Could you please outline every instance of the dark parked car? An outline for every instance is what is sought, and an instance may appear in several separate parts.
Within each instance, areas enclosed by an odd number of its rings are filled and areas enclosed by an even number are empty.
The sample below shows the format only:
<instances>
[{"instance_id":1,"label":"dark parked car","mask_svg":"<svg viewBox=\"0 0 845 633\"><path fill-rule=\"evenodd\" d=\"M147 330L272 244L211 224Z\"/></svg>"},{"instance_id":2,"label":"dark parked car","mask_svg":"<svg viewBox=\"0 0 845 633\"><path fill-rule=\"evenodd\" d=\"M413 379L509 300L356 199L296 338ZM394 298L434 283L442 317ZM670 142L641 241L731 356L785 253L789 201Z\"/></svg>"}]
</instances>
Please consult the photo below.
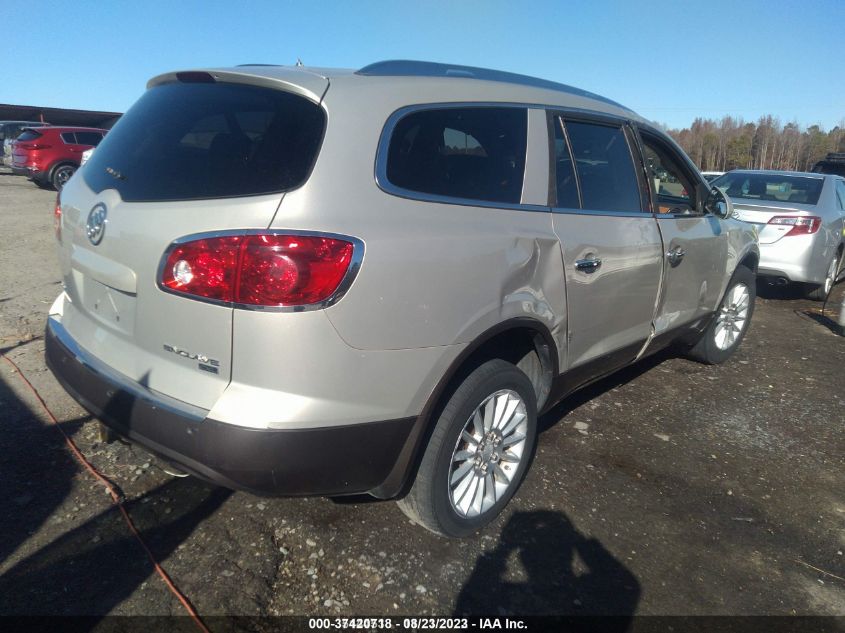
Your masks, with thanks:
<instances>
[{"instance_id":1,"label":"dark parked car","mask_svg":"<svg viewBox=\"0 0 845 633\"><path fill-rule=\"evenodd\" d=\"M12 169L15 174L25 175L43 188L52 187L59 191L80 165L82 152L98 145L107 131L103 129L75 127L56 127L43 128L26 128L12 145Z\"/></svg>"},{"instance_id":2,"label":"dark parked car","mask_svg":"<svg viewBox=\"0 0 845 633\"><path fill-rule=\"evenodd\" d=\"M825 159L817 162L813 167L811 172L837 175L845 177L845 152L840 152L838 153L828 153Z\"/></svg>"}]
</instances>

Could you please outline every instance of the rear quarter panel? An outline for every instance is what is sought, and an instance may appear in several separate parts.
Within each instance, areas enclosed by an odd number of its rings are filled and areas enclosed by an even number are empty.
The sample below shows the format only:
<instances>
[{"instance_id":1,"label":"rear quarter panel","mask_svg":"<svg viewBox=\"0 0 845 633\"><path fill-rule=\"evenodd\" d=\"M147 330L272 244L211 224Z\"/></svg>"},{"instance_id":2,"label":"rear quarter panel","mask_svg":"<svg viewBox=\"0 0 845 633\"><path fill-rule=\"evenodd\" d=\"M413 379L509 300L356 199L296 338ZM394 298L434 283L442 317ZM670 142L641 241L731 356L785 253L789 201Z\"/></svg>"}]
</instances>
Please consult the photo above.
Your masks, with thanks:
<instances>
[{"instance_id":1,"label":"rear quarter panel","mask_svg":"<svg viewBox=\"0 0 845 633\"><path fill-rule=\"evenodd\" d=\"M565 331L565 292L560 251L549 212L531 212L411 200L386 193L375 182L375 161L382 128L392 112L409 104L409 96L401 91L384 91L385 99L374 108L372 94L360 83L341 92L339 107L333 107L331 88L325 102L329 123L320 156L308 184L301 190L287 194L273 222L274 229L297 228L345 233L364 240L366 248L361 270L347 296L325 312L341 337L352 347L365 350L389 350L443 346L470 342L486 329L510 317L531 317L543 323L554 335ZM473 101L473 95L467 95L460 101Z\"/></svg>"}]
</instances>

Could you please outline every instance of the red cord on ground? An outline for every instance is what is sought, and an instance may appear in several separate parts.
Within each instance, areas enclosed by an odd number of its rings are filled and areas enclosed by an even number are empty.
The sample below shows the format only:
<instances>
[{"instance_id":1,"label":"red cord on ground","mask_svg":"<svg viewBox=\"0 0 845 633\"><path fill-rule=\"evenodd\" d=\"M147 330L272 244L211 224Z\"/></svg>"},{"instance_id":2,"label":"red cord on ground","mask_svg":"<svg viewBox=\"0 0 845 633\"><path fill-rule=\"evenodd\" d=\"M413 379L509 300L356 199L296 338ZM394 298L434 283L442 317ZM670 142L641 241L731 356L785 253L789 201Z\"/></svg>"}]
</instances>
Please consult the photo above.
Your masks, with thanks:
<instances>
[{"instance_id":1,"label":"red cord on ground","mask_svg":"<svg viewBox=\"0 0 845 633\"><path fill-rule=\"evenodd\" d=\"M110 495L114 504L118 508L130 530L146 553L155 570L169 589L180 602L191 617L199 629L206 633L210 632L186 597L176 586L165 571L157 561L140 534L124 506L123 501L112 483L99 472L88 460L69 436L65 432L58 420L49 408L37 390L14 361L3 355L3 359L14 368L21 379L33 394L54 425L61 433L71 451L82 465L97 479L104 484Z\"/></svg>"}]
</instances>

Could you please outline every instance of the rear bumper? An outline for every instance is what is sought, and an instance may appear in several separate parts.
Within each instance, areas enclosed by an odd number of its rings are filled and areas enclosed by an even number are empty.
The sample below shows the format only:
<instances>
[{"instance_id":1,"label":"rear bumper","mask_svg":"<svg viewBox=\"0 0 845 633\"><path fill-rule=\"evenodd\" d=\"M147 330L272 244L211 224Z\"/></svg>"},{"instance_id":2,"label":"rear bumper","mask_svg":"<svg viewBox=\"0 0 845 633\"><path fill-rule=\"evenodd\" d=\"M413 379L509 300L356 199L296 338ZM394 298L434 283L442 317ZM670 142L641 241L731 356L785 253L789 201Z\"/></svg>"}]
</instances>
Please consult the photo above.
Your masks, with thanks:
<instances>
[{"instance_id":1,"label":"rear bumper","mask_svg":"<svg viewBox=\"0 0 845 633\"><path fill-rule=\"evenodd\" d=\"M785 237L771 244L760 244L760 258L757 276L774 277L783 277L793 282L802 282L819 284L823 282L827 266L827 260L825 256L823 236L820 232L812 235Z\"/></svg>"},{"instance_id":2,"label":"rear bumper","mask_svg":"<svg viewBox=\"0 0 845 633\"><path fill-rule=\"evenodd\" d=\"M259 430L236 426L208 419L206 411L157 393L118 374L78 347L57 319L50 317L45 336L46 363L64 388L89 412L118 433L203 479L222 486L264 494L287 495L338 495L364 493L380 487L394 468L414 426L415 418L302 430Z\"/></svg>"},{"instance_id":3,"label":"rear bumper","mask_svg":"<svg viewBox=\"0 0 845 633\"><path fill-rule=\"evenodd\" d=\"M16 175L26 176L31 178L40 173L39 170L33 168L13 166L11 168L13 174Z\"/></svg>"}]
</instances>

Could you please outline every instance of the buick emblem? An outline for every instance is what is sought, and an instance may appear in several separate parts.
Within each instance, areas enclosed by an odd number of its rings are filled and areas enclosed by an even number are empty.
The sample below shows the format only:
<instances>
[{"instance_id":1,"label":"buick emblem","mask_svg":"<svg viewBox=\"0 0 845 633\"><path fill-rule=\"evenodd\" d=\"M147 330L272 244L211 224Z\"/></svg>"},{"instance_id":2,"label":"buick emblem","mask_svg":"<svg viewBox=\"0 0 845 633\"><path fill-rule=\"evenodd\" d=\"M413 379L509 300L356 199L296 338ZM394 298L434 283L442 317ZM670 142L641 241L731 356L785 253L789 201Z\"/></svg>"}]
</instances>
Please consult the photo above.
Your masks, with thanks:
<instances>
[{"instance_id":1,"label":"buick emblem","mask_svg":"<svg viewBox=\"0 0 845 633\"><path fill-rule=\"evenodd\" d=\"M105 232L107 220L107 208L103 203L99 203L92 208L88 216L86 226L86 233L89 240L93 245L98 245L102 240Z\"/></svg>"}]
</instances>

